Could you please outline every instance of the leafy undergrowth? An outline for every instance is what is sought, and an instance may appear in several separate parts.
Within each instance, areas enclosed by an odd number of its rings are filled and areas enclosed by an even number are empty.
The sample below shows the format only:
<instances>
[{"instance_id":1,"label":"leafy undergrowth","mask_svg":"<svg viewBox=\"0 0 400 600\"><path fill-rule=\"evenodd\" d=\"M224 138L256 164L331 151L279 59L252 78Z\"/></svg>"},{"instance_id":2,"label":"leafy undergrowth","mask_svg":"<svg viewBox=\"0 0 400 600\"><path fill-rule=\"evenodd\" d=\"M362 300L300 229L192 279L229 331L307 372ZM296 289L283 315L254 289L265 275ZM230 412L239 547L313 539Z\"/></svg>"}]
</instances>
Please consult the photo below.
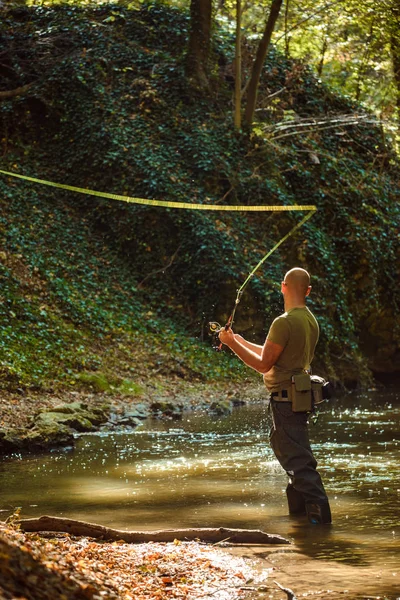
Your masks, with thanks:
<instances>
[{"instance_id":1,"label":"leafy undergrowth","mask_svg":"<svg viewBox=\"0 0 400 600\"><path fill-rule=\"evenodd\" d=\"M160 375L203 382L206 377L235 379L245 372L225 354L216 356L209 338L199 323L198 337L188 336L183 325L170 317L164 305L158 306L151 305L145 295L137 289L137 281L128 264L104 239L89 222L60 198L42 199L32 190L20 190L17 195L11 185L0 200L0 267L0 389L34 389L46 391L89 388L95 391L132 394L139 392L141 383ZM205 337L205 343L200 343L200 336Z\"/></svg>"},{"instance_id":2,"label":"leafy undergrowth","mask_svg":"<svg viewBox=\"0 0 400 600\"><path fill-rule=\"evenodd\" d=\"M284 272L297 264L311 271L313 288L310 304L322 327L315 369L335 380L368 382L371 371L391 373L399 371L399 242L399 163L390 142L365 108L333 93L314 77L307 65L286 59L272 48L267 58L260 87L258 116L252 133L233 128L231 78L234 44L227 32L214 31L212 87L207 95L191 88L184 71L190 14L154 1L134 9L115 4L88 5L16 6L4 9L0 29L3 46L0 90L32 84L27 93L0 103L0 139L3 169L53 181L131 196L207 204L316 205L319 211L263 265L249 283L236 314L237 332L257 332L253 341L262 342L267 324L283 309L279 285ZM236 290L267 251L301 219L298 213L215 213L155 208L72 194L0 176L0 387L7 389L78 387L95 371L103 375L112 387L128 386L156 373L193 379L242 377L245 370L222 353L217 359L206 339L205 328L209 320L226 322L235 300Z\"/></svg>"},{"instance_id":3,"label":"leafy undergrowth","mask_svg":"<svg viewBox=\"0 0 400 600\"><path fill-rule=\"evenodd\" d=\"M23 534L2 524L0 528L1 565L0 570L0 597L5 600L13 598L43 600L85 600L117 599L126 600L165 600L171 598L230 600L246 597L246 581L259 579L253 568L241 558L231 556L220 549L195 542L151 543L133 545L120 542L109 543L95 541L89 538L77 538L66 534L45 538L30 534Z\"/></svg>"}]
</instances>

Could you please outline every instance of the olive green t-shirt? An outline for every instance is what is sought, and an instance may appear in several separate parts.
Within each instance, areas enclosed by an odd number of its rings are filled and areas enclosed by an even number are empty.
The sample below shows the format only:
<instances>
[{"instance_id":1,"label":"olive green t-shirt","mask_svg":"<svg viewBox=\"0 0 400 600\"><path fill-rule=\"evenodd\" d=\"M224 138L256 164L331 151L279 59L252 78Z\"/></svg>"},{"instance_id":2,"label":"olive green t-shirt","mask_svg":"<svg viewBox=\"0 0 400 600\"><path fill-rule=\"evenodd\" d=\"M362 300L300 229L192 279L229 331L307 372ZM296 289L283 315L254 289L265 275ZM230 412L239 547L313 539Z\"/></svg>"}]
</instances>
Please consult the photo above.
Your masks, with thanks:
<instances>
[{"instance_id":1,"label":"olive green t-shirt","mask_svg":"<svg viewBox=\"0 0 400 600\"><path fill-rule=\"evenodd\" d=\"M288 389L291 383L291 378L293 374L301 373L304 369L308 369L313 358L315 348L319 335L319 327L315 317L307 307L294 308L276 318L273 322L266 339L280 345L284 348L275 365L263 376L265 385L270 392L278 391L284 389Z\"/></svg>"}]
</instances>

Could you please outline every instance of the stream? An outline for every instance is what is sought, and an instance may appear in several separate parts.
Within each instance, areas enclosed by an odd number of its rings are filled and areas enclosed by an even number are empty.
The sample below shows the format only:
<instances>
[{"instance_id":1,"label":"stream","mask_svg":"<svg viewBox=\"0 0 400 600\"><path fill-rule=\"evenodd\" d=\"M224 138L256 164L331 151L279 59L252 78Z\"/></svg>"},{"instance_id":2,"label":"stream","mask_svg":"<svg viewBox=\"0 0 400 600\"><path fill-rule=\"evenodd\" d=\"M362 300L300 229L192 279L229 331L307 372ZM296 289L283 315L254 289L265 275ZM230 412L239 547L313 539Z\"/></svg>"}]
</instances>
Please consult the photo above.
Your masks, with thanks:
<instances>
[{"instance_id":1,"label":"stream","mask_svg":"<svg viewBox=\"0 0 400 600\"><path fill-rule=\"evenodd\" d=\"M316 424L310 424L310 436L321 474L331 502L333 526L311 526L304 517L298 518L288 516L285 496L286 476L277 462L268 444L269 415L266 404L261 402L235 408L230 416L214 418L206 414L186 413L181 421L146 421L138 429L121 433L80 435L75 449L54 452L44 455L4 458L0 464L0 520L4 519L17 507L22 507L21 515L26 518L45 514L80 519L116 528L147 530L180 527L225 527L259 529L287 537L292 544L283 546L251 546L234 548L233 553L251 558L259 572L271 568L271 578L305 596L348 600L378 598L400 600L400 389L392 388L382 391L354 392L323 405ZM253 596L259 598L284 598L286 594L279 593Z\"/></svg>"}]
</instances>

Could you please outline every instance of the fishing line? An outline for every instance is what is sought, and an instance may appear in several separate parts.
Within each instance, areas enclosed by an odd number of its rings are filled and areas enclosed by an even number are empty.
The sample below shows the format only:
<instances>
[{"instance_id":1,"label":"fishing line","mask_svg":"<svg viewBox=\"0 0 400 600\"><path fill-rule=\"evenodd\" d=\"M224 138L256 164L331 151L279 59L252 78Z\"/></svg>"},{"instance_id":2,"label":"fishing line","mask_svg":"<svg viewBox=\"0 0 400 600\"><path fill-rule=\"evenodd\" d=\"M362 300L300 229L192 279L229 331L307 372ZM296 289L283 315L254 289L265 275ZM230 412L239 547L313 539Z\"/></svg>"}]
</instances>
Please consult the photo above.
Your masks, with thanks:
<instances>
[{"instance_id":1,"label":"fishing line","mask_svg":"<svg viewBox=\"0 0 400 600\"><path fill-rule=\"evenodd\" d=\"M182 202L166 201L151 199L147 199L98 191L36 178L3 170L0 169L0 174L47 186L74 192L130 203L167 208L174 208L192 210L231 211L256 212L263 212L270 211L274 212L287 211L308 211L308 214L275 244L265 255L253 269L238 290L233 310L224 328L232 327L236 310L245 288L256 272L272 253L311 217L317 210L316 206L312 205L285 205L281 206L275 205L229 205L207 204L198 204ZM210 329L213 333L217 333L222 327L216 322L209 322Z\"/></svg>"},{"instance_id":2,"label":"fishing line","mask_svg":"<svg viewBox=\"0 0 400 600\"><path fill-rule=\"evenodd\" d=\"M130 203L168 208L172 208L196 210L229 211L261 212L270 211L315 211L316 207L312 205L289 205L285 206L251 205L233 205L201 204L147 199L98 191L40 179L27 176L16 173L0 170L0 174L36 183L70 191Z\"/></svg>"}]
</instances>

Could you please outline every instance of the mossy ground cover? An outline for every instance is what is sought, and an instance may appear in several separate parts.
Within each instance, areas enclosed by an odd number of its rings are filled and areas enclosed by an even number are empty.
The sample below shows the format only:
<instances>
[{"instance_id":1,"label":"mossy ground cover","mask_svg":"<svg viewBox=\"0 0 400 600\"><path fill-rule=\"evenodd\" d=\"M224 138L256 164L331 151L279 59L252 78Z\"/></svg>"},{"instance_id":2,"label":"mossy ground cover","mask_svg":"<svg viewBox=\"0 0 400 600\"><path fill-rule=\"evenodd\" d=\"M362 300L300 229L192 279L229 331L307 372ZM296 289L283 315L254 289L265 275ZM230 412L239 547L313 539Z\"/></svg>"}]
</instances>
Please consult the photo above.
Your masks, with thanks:
<instances>
[{"instance_id":1,"label":"mossy ground cover","mask_svg":"<svg viewBox=\"0 0 400 600\"><path fill-rule=\"evenodd\" d=\"M369 368L396 370L399 332L395 317L399 304L399 222L398 161L378 126L362 120L356 125L326 129L316 125L304 133L280 138L276 125L308 117L323 118L365 111L348 100L329 93L303 64L287 61L272 50L266 62L259 98L259 119L252 133L235 131L231 120L232 83L225 75L233 55L233 40L222 31L215 31L210 93L205 95L192 88L184 75L184 61L189 21L186 13L153 3L136 10L115 5L89 6L19 7L6 11L0 29L8 68L1 72L3 89L32 83L29 93L0 104L0 125L4 168L54 181L134 196L207 203L252 204L317 204L318 212L302 230L284 245L252 279L238 311L237 327L242 331L256 330L260 342L270 321L282 308L279 283L285 270L297 264L312 271L314 291L310 301L323 329L316 367L331 377L351 382L368 379ZM3 388L59 389L85 386L93 375L109 389L129 389L154 376L207 380L244 378L249 373L226 353L216 355L205 332L208 320L226 320L238 288L252 267L301 217L294 212L259 215L195 212L145 207L55 191L1 177L0 186L1 301L0 306L0 380Z\"/></svg>"}]
</instances>

